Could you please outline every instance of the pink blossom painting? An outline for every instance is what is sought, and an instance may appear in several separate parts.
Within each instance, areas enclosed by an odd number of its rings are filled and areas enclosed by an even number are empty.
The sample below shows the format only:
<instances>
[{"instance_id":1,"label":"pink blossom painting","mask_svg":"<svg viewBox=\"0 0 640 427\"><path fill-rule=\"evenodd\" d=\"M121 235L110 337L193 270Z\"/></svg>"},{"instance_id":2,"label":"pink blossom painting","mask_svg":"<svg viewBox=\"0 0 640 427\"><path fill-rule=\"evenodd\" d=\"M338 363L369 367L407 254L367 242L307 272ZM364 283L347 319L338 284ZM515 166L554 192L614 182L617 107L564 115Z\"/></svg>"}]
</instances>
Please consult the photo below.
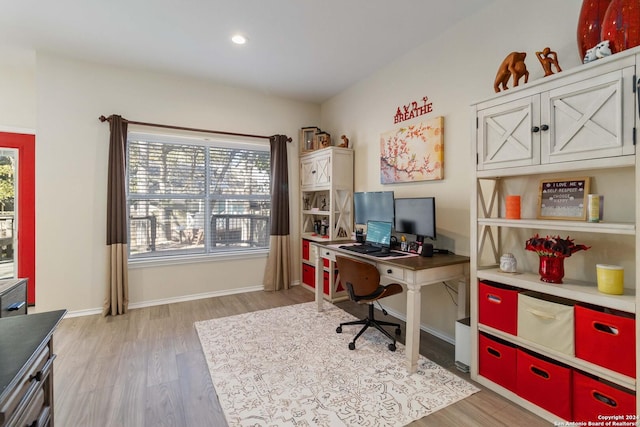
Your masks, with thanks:
<instances>
[{"instance_id":1,"label":"pink blossom painting","mask_svg":"<svg viewBox=\"0 0 640 427\"><path fill-rule=\"evenodd\" d=\"M381 134L380 144L381 150L380 158L381 178L381 183L385 184L431 180L443 180L444 140L444 117L437 117L414 125L404 126L392 131Z\"/></svg>"}]
</instances>

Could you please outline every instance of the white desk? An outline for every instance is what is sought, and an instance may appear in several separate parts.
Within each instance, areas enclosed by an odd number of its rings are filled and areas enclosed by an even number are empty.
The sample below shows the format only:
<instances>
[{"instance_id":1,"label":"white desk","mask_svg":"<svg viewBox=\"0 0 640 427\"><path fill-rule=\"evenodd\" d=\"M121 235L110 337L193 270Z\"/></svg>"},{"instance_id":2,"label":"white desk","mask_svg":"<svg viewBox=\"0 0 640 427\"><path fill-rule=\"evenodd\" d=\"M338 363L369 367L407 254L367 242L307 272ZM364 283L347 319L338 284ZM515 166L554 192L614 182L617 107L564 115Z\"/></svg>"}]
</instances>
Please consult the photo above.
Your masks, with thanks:
<instances>
[{"instance_id":1,"label":"white desk","mask_svg":"<svg viewBox=\"0 0 640 427\"><path fill-rule=\"evenodd\" d=\"M467 297L466 291L469 274L469 257L454 255L443 255L437 254L432 257L411 257L390 259L386 258L376 258L329 246L339 242L311 242L316 246L315 271L317 284L323 284L323 257L335 262L335 254L355 258L376 265L381 275L381 282L386 283L396 282L401 284L406 288L407 300L406 341L407 369L412 373L416 372L419 352L421 300L420 293L423 286L437 284L447 281L458 281L458 317L464 317ZM315 300L319 311L323 311L323 286L315 286Z\"/></svg>"}]
</instances>

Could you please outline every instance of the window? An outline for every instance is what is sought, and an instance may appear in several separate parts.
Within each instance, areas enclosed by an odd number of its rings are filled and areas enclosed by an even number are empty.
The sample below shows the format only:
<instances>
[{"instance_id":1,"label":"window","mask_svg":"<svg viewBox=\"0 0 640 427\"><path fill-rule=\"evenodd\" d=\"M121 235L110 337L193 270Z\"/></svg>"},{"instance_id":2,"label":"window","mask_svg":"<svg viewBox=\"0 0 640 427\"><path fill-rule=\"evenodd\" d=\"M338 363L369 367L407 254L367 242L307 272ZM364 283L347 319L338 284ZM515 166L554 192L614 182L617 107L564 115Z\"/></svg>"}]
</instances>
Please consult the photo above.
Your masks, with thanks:
<instances>
[{"instance_id":1,"label":"window","mask_svg":"<svg viewBox=\"0 0 640 427\"><path fill-rule=\"evenodd\" d=\"M129 225L129 259L199 254L216 254L225 252L268 249L270 229L270 154L268 144L260 144L247 141L218 141L129 133L127 166Z\"/></svg>"}]
</instances>

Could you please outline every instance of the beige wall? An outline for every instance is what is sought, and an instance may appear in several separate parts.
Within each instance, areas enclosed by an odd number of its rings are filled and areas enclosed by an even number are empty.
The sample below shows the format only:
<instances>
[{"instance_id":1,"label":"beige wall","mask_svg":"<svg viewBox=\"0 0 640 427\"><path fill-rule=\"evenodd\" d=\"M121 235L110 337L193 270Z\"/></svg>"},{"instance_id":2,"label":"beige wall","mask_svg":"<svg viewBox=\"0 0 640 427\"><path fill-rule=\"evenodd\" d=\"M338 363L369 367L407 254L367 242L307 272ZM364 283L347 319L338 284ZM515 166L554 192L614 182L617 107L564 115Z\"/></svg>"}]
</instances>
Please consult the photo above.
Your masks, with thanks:
<instances>
[{"instance_id":1,"label":"beige wall","mask_svg":"<svg viewBox=\"0 0 640 427\"><path fill-rule=\"evenodd\" d=\"M293 137L295 141L289 146L291 179L294 184L298 180L297 153L297 135L300 127L318 120L319 106L286 100L263 94L179 77L99 65L66 59L40 53L37 58L37 90L36 185L37 273L36 309L40 311L61 308L72 311L91 310L102 306L107 268L105 238L108 142L109 125L98 121L100 115L118 114L133 120L265 135L284 133ZM211 261L186 263L161 267L135 267L130 270L130 300L133 305L176 299L192 295L239 291L261 285L266 257L262 256L238 260L223 258ZM297 230L297 186L291 185L293 230Z\"/></svg>"},{"instance_id":2,"label":"beige wall","mask_svg":"<svg viewBox=\"0 0 640 427\"><path fill-rule=\"evenodd\" d=\"M471 129L470 104L493 94L493 82L499 65L508 53L514 51L527 51L526 63L530 74L530 81L542 78L544 73L534 53L548 46L557 52L561 66L567 69L580 65L576 36L576 26L581 4L579 0L562 1L546 0L533 2L500 0L452 28L440 37L429 39L429 30L425 27L425 43L322 105L322 127L334 135L346 134L355 146L355 191L393 190L396 197L435 196L437 201L437 245L463 255L469 255L469 203L471 195ZM397 107L420 99L427 95L433 104L433 112L421 118L443 116L445 125L445 178L441 181L388 185L379 184L379 134L399 127L393 121ZM427 328L444 337L453 337L457 309L443 285L437 285L423 291L422 308L422 321ZM396 297L388 304L395 312L406 313L404 297ZM421 117L400 124L420 123Z\"/></svg>"}]
</instances>

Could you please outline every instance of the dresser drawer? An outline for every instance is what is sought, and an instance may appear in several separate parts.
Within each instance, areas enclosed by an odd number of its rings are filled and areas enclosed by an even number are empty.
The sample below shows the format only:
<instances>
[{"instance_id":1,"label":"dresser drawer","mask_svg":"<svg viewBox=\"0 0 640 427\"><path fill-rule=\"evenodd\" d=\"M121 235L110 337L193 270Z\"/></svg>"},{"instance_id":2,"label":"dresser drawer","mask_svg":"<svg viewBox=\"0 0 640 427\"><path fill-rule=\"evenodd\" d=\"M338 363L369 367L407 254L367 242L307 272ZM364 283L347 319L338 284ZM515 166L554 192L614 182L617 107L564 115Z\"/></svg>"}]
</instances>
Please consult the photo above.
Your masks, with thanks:
<instances>
[{"instance_id":1,"label":"dresser drawer","mask_svg":"<svg viewBox=\"0 0 640 427\"><path fill-rule=\"evenodd\" d=\"M12 392L2 404L0 408L0 419L10 420L23 415L25 406L31 405L31 396L36 396L42 389L42 385L48 377L52 368L53 358L51 354L49 345L45 345L39 352L34 355L33 362L27 369L25 373L19 380ZM7 425L13 425L10 421Z\"/></svg>"},{"instance_id":2,"label":"dresser drawer","mask_svg":"<svg viewBox=\"0 0 640 427\"><path fill-rule=\"evenodd\" d=\"M7 317L27 314L27 280L23 279L15 280L13 279L9 281L0 281L0 317Z\"/></svg>"}]
</instances>

